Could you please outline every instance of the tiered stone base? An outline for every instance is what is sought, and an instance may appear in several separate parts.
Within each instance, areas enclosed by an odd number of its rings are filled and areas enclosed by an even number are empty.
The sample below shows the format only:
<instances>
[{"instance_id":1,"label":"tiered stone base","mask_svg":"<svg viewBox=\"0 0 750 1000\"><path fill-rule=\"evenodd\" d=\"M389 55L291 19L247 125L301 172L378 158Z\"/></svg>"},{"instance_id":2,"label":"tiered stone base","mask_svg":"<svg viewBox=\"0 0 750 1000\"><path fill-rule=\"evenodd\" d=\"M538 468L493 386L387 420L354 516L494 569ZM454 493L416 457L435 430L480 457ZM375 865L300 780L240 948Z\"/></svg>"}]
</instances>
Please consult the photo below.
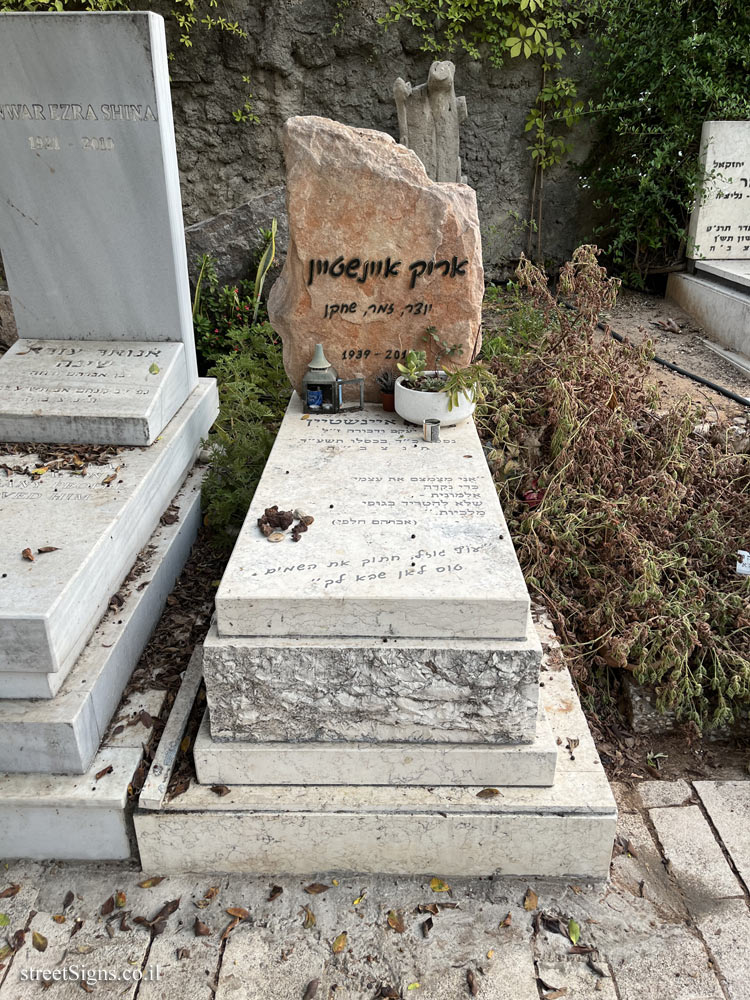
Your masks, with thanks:
<instances>
[{"instance_id":1,"label":"tiered stone base","mask_svg":"<svg viewBox=\"0 0 750 1000\"><path fill-rule=\"evenodd\" d=\"M367 873L467 875L507 874L606 878L616 826L615 803L568 673L541 671L541 701L558 756L554 784L546 787L516 787L506 784L509 764L498 766L495 782L466 786L438 784L308 784L309 774L300 774L300 784L229 784L229 793L219 797L208 785L195 783L170 802L165 795L171 763L184 731L178 724L166 732L154 761L148 789L134 818L142 866L151 872L230 871L309 874L324 871ZM205 777L206 731L197 742L196 753ZM255 751L234 747L235 754L260 753L268 761L269 748L256 746ZM507 754L517 753L520 773L526 765L518 747L504 749ZM209 749L215 754L226 753L224 744Z\"/></svg>"}]
</instances>

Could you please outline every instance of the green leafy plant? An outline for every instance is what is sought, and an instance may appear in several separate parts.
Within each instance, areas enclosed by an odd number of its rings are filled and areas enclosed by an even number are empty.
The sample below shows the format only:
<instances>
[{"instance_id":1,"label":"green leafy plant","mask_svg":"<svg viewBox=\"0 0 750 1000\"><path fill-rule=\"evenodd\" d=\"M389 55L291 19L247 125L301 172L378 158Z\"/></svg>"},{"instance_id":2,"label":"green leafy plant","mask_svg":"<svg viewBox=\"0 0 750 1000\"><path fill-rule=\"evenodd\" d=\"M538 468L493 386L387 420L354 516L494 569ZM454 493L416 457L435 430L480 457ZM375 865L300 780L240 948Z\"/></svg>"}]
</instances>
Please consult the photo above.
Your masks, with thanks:
<instances>
[{"instance_id":1,"label":"green leafy plant","mask_svg":"<svg viewBox=\"0 0 750 1000\"><path fill-rule=\"evenodd\" d=\"M681 267L685 256L687 224L699 181L698 157L702 122L709 119L750 119L750 96L746 84L749 20L746 0L591 0L589 27L595 40L592 83L599 94L586 113L593 115L595 141L583 172L584 189L591 191L604 220L597 234L609 258L629 283L642 288L648 276Z\"/></svg>"},{"instance_id":2,"label":"green leafy plant","mask_svg":"<svg viewBox=\"0 0 750 1000\"><path fill-rule=\"evenodd\" d=\"M376 382L381 392L385 394L393 394L394 392L396 377L392 371L384 371L376 376Z\"/></svg>"},{"instance_id":3,"label":"green leafy plant","mask_svg":"<svg viewBox=\"0 0 750 1000\"><path fill-rule=\"evenodd\" d=\"M264 242L264 248L260 256L254 281L240 281L234 286L219 287L215 264L209 255L203 255L193 301L193 318L196 347L201 362L204 368L226 354L239 352L249 341L261 314L261 294L267 274L274 261L276 229L277 224L274 218L270 230L260 232Z\"/></svg>"},{"instance_id":4,"label":"green leafy plant","mask_svg":"<svg viewBox=\"0 0 750 1000\"><path fill-rule=\"evenodd\" d=\"M245 96L243 106L232 111L232 115L235 122L239 124L260 124L260 119L253 110L253 106L251 102L254 94L250 93ZM242 80L246 85L250 85L251 81L249 76L243 74Z\"/></svg>"},{"instance_id":5,"label":"green leafy plant","mask_svg":"<svg viewBox=\"0 0 750 1000\"><path fill-rule=\"evenodd\" d=\"M217 379L220 402L220 412L207 443L211 459L202 494L205 523L212 528L220 547L231 546L241 525L266 462L291 393L291 388L284 369L281 342L269 324L262 320L249 327L231 351L217 356L208 374Z\"/></svg>"},{"instance_id":6,"label":"green leafy plant","mask_svg":"<svg viewBox=\"0 0 750 1000\"><path fill-rule=\"evenodd\" d=\"M221 15L215 16L210 12L219 9L219 0L173 0L171 15L178 28L180 44L188 48L193 46L193 32L200 27L206 30L218 30L240 38L247 38L247 34L236 21L230 21ZM130 0L0 0L0 12L73 11L106 11L140 9L138 5L134 7Z\"/></svg>"},{"instance_id":7,"label":"green leafy plant","mask_svg":"<svg viewBox=\"0 0 750 1000\"><path fill-rule=\"evenodd\" d=\"M443 392L447 394L449 402L449 411L458 405L460 396L465 395L473 402L478 402L483 398L485 385L491 378L483 364L479 362L463 367L450 367L457 356L463 352L463 347L457 344L449 347L439 336L435 327L428 327L423 338L432 349L435 369L427 372L427 352L423 350L408 350L403 364L397 362L397 367L404 377L404 387L418 391L427 392Z\"/></svg>"}]
</instances>

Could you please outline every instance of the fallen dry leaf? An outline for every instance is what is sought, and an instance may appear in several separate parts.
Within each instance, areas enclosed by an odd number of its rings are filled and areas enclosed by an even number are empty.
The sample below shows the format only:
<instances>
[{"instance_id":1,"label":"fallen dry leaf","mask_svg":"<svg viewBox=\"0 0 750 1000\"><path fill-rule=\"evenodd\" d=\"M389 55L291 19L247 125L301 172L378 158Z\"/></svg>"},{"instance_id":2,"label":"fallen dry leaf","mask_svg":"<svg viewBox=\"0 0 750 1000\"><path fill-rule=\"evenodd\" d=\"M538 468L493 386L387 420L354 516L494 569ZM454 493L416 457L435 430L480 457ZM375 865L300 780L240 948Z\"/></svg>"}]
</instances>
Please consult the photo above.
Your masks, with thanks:
<instances>
[{"instance_id":1,"label":"fallen dry leaf","mask_svg":"<svg viewBox=\"0 0 750 1000\"><path fill-rule=\"evenodd\" d=\"M53 546L44 546L37 548L37 554L43 554L50 553L59 550L59 547Z\"/></svg>"},{"instance_id":2,"label":"fallen dry leaf","mask_svg":"<svg viewBox=\"0 0 750 1000\"><path fill-rule=\"evenodd\" d=\"M73 891L68 891L65 896L63 901L63 905L62 907L65 911L73 902L75 897Z\"/></svg>"},{"instance_id":3,"label":"fallen dry leaf","mask_svg":"<svg viewBox=\"0 0 750 1000\"><path fill-rule=\"evenodd\" d=\"M239 918L241 920L245 920L249 919L250 915L248 910L242 907L231 907L226 909L227 914L231 916Z\"/></svg>"},{"instance_id":4,"label":"fallen dry leaf","mask_svg":"<svg viewBox=\"0 0 750 1000\"><path fill-rule=\"evenodd\" d=\"M433 892L450 892L450 886L446 883L437 877L433 877L430 882L430 887Z\"/></svg>"},{"instance_id":5,"label":"fallen dry leaf","mask_svg":"<svg viewBox=\"0 0 750 1000\"><path fill-rule=\"evenodd\" d=\"M22 550L21 554L22 558L33 563L35 560L34 556L30 547L26 547L26 548Z\"/></svg>"},{"instance_id":6,"label":"fallen dry leaf","mask_svg":"<svg viewBox=\"0 0 750 1000\"><path fill-rule=\"evenodd\" d=\"M195 936L209 936L211 932L210 928L197 917L196 916L194 924L194 932Z\"/></svg>"},{"instance_id":7,"label":"fallen dry leaf","mask_svg":"<svg viewBox=\"0 0 750 1000\"><path fill-rule=\"evenodd\" d=\"M313 1000L317 992L320 983L319 979L312 979L308 984L304 993L303 1000Z\"/></svg>"},{"instance_id":8,"label":"fallen dry leaf","mask_svg":"<svg viewBox=\"0 0 750 1000\"><path fill-rule=\"evenodd\" d=\"M9 898L13 897L18 894L21 888L21 884L13 884L8 887L1 892L0 893L0 899Z\"/></svg>"},{"instance_id":9,"label":"fallen dry leaf","mask_svg":"<svg viewBox=\"0 0 750 1000\"><path fill-rule=\"evenodd\" d=\"M212 792L217 795L221 797L228 795L230 791L229 787L222 784L210 786Z\"/></svg>"},{"instance_id":10,"label":"fallen dry leaf","mask_svg":"<svg viewBox=\"0 0 750 1000\"><path fill-rule=\"evenodd\" d=\"M512 921L512 915L510 911L509 911L506 916L500 924L500 928L504 928L510 926Z\"/></svg>"},{"instance_id":11,"label":"fallen dry leaf","mask_svg":"<svg viewBox=\"0 0 750 1000\"><path fill-rule=\"evenodd\" d=\"M306 929L310 929L316 925L316 919L313 912L309 906L304 906L302 912L304 913L303 928Z\"/></svg>"},{"instance_id":12,"label":"fallen dry leaf","mask_svg":"<svg viewBox=\"0 0 750 1000\"><path fill-rule=\"evenodd\" d=\"M477 996L479 992L479 984L473 970L468 970L466 975L468 988L472 996Z\"/></svg>"},{"instance_id":13,"label":"fallen dry leaf","mask_svg":"<svg viewBox=\"0 0 750 1000\"><path fill-rule=\"evenodd\" d=\"M312 883L304 888L304 891L309 894L320 894L328 890L330 886L320 883Z\"/></svg>"},{"instance_id":14,"label":"fallen dry leaf","mask_svg":"<svg viewBox=\"0 0 750 1000\"><path fill-rule=\"evenodd\" d=\"M538 905L538 895L529 887L524 898L523 905L525 910L532 911L536 909Z\"/></svg>"},{"instance_id":15,"label":"fallen dry leaf","mask_svg":"<svg viewBox=\"0 0 750 1000\"><path fill-rule=\"evenodd\" d=\"M111 895L102 905L100 911L100 915L106 916L112 913L114 909L115 904L114 895Z\"/></svg>"},{"instance_id":16,"label":"fallen dry leaf","mask_svg":"<svg viewBox=\"0 0 750 1000\"><path fill-rule=\"evenodd\" d=\"M115 907L121 909L125 907L126 901L126 893L122 891L117 891L115 894Z\"/></svg>"},{"instance_id":17,"label":"fallen dry leaf","mask_svg":"<svg viewBox=\"0 0 750 1000\"><path fill-rule=\"evenodd\" d=\"M333 942L332 947L332 951L335 955L341 953L345 948L347 944L347 938L348 936L346 930L337 936Z\"/></svg>"},{"instance_id":18,"label":"fallen dry leaf","mask_svg":"<svg viewBox=\"0 0 750 1000\"><path fill-rule=\"evenodd\" d=\"M141 888L152 888L159 885L163 880L164 882L164 877L152 877L139 882L138 885Z\"/></svg>"},{"instance_id":19,"label":"fallen dry leaf","mask_svg":"<svg viewBox=\"0 0 750 1000\"><path fill-rule=\"evenodd\" d=\"M387 920L388 926L390 927L398 933L404 933L405 928L404 915L403 910L391 910L388 915Z\"/></svg>"},{"instance_id":20,"label":"fallen dry leaf","mask_svg":"<svg viewBox=\"0 0 750 1000\"><path fill-rule=\"evenodd\" d=\"M222 941L226 940L231 933L240 922L240 918L235 917L227 926L221 936L220 940Z\"/></svg>"},{"instance_id":21,"label":"fallen dry leaf","mask_svg":"<svg viewBox=\"0 0 750 1000\"><path fill-rule=\"evenodd\" d=\"M283 888L277 885L273 885L270 890L270 892L267 901L272 901L282 894Z\"/></svg>"},{"instance_id":22,"label":"fallen dry leaf","mask_svg":"<svg viewBox=\"0 0 750 1000\"><path fill-rule=\"evenodd\" d=\"M59 924L62 924L66 922L66 917L62 914L57 914L52 916L53 921Z\"/></svg>"},{"instance_id":23,"label":"fallen dry leaf","mask_svg":"<svg viewBox=\"0 0 750 1000\"><path fill-rule=\"evenodd\" d=\"M501 795L499 789L492 787L486 787L477 793L476 797L483 799L493 798Z\"/></svg>"},{"instance_id":24,"label":"fallen dry leaf","mask_svg":"<svg viewBox=\"0 0 750 1000\"><path fill-rule=\"evenodd\" d=\"M99 771L95 776L95 780L97 781L109 774L113 772L113 765L108 765L108 766Z\"/></svg>"},{"instance_id":25,"label":"fallen dry leaf","mask_svg":"<svg viewBox=\"0 0 750 1000\"><path fill-rule=\"evenodd\" d=\"M32 945L36 951L43 952L47 949L48 941L46 937L37 931L32 931Z\"/></svg>"}]
</instances>

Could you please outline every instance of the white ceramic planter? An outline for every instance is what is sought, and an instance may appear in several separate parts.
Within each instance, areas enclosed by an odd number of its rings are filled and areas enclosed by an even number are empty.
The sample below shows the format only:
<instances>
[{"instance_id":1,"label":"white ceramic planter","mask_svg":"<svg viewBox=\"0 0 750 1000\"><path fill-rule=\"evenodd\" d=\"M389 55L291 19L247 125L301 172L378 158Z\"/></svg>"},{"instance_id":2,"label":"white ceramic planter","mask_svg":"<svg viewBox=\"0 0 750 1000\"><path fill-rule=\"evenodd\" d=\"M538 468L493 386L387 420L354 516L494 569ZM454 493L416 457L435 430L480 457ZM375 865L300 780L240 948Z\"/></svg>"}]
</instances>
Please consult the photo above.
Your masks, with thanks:
<instances>
[{"instance_id":1,"label":"white ceramic planter","mask_svg":"<svg viewBox=\"0 0 750 1000\"><path fill-rule=\"evenodd\" d=\"M405 376L400 376L395 382L395 410L406 422L422 426L425 419L439 419L442 426L451 426L461 423L470 417L475 409L475 404L466 393L459 394L457 405L450 409L448 395L444 392L425 392L406 388L403 384ZM434 375L439 373L432 371L425 374Z\"/></svg>"}]
</instances>

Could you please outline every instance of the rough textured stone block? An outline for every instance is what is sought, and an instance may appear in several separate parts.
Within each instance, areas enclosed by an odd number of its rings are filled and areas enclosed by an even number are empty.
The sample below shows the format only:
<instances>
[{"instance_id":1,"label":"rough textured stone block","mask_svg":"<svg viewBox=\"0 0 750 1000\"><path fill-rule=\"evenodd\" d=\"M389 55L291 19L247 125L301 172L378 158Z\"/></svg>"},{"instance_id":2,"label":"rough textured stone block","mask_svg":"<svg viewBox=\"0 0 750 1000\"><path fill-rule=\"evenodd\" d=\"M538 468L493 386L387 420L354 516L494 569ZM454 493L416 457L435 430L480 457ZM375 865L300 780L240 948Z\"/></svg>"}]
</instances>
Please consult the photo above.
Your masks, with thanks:
<instances>
[{"instance_id":1,"label":"rough textured stone block","mask_svg":"<svg viewBox=\"0 0 750 1000\"><path fill-rule=\"evenodd\" d=\"M365 377L368 399L380 399L374 376L383 369L392 369L408 349L425 349L424 330L433 325L446 345L462 346L461 362L468 363L481 343L481 306L484 290L481 241L475 191L466 185L431 182L417 155L382 132L352 128L322 117L291 117L284 126L289 232L289 247L282 274L271 290L268 316L284 341L284 364L297 391L317 342L322 342L329 359L343 378ZM430 347L428 361L435 361Z\"/></svg>"},{"instance_id":2,"label":"rough textured stone block","mask_svg":"<svg viewBox=\"0 0 750 1000\"><path fill-rule=\"evenodd\" d=\"M531 743L535 734L541 649L529 621L529 637L523 641L486 640L394 639L378 644L369 639L252 638L219 637L214 624L204 644L204 672L213 738L221 740L280 741L382 741L447 743Z\"/></svg>"}]
</instances>

